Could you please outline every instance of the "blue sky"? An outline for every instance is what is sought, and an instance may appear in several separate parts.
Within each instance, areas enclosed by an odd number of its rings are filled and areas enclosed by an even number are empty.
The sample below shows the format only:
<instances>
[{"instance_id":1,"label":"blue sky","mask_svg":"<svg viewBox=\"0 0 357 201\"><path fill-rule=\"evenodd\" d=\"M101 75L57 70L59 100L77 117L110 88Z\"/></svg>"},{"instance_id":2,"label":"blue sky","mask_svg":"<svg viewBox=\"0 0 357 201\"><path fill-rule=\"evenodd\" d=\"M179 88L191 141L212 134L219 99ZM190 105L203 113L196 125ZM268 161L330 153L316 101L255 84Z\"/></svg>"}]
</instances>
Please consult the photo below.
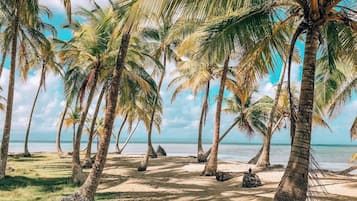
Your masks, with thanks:
<instances>
[{"instance_id":1,"label":"blue sky","mask_svg":"<svg viewBox=\"0 0 357 201\"><path fill-rule=\"evenodd\" d=\"M179 95L174 103L170 102L172 91L165 88L171 77L169 75L165 80L165 84L161 93L164 104L164 112L161 135L154 132L154 142L164 141L177 142L188 142L196 143L197 129L199 119L202 97L202 93L195 97L188 91ZM65 103L63 93L63 83L60 78L50 73L47 78L46 91L41 92L33 121L30 140L55 141L56 127L60 113L63 109ZM39 82L39 71L34 71L29 77L27 81L23 81L18 76L16 79L12 132L11 140L23 140L32 102L33 101L36 88ZM313 127L312 144L336 144L357 145L357 142L351 142L349 135L349 129L353 121L357 114L357 100L355 96L341 111L337 117L328 121L331 127L333 132L323 128ZM69 31L59 28L67 22L60 0L40 0L40 2L50 7L54 12L54 17L48 21L53 24L58 28L58 37L65 40L69 39L71 35ZM263 78L259 86L259 91L255 96L256 99L266 94L273 97L275 92L274 85L279 77L281 66L276 66L276 70L267 77ZM215 105L214 100L218 87L218 82L216 81L213 86L207 123L204 130L204 141L209 144L212 138L213 132ZM225 142L230 143L258 143L262 140L260 136L249 138L235 128ZM286 144L290 142L288 131L288 127L274 134L273 143L279 143ZM222 132L232 123L234 117L223 113L221 124ZM136 141L145 141L146 137L146 130L140 125L133 139ZM8 71L8 61L0 82L3 89L2 95L6 95ZM300 79L301 69L301 64L293 64L293 79L298 83ZM84 6L88 6L87 0L76 0L73 7L78 9L78 5ZM70 141L71 137L71 129L64 129L63 139ZM4 119L4 113L0 113L0 117L1 135ZM114 132L117 132L121 119L116 119ZM169 66L170 71L175 68L172 62ZM102 5L106 4L106 1L98 1ZM90 113L95 109L91 108ZM125 139L126 134L122 135Z\"/></svg>"}]
</instances>

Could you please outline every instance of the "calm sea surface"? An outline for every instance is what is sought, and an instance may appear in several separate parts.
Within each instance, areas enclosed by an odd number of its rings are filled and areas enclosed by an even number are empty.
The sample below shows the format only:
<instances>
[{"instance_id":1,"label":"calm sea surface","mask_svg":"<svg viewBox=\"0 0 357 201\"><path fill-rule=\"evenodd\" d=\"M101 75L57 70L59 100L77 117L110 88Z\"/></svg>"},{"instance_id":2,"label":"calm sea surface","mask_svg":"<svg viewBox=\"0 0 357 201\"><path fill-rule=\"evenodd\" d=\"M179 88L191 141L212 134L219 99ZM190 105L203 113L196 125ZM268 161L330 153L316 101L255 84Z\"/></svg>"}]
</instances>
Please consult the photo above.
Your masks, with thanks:
<instances>
[{"instance_id":1,"label":"calm sea surface","mask_svg":"<svg viewBox=\"0 0 357 201\"><path fill-rule=\"evenodd\" d=\"M337 146L315 145L312 149L313 156L316 158L321 168L332 170L343 170L354 164L348 163L348 161L353 153L357 152L357 147L349 146ZM234 144L223 144L219 146L219 159L224 160L247 162L257 153L260 148L260 145ZM197 145L193 144L185 144L161 143L160 145L165 149L169 156L191 156L195 155ZM290 145L272 145L271 150L271 164L279 164L286 165L290 151ZM54 152L56 151L54 142L30 142L29 148L31 152ZM123 153L130 154L141 154L145 152L146 148L146 143L132 143L127 145ZM23 143L17 142L11 142L9 150L11 152L23 152ZM65 151L71 151L72 147L72 143L64 142L61 147ZM112 143L109 151L114 152L114 144ZM211 146L205 143L204 147L206 151ZM96 146L93 146L94 150L92 151L96 151ZM86 143L82 143L84 148L85 144ZM155 148L158 144L154 144Z\"/></svg>"}]
</instances>

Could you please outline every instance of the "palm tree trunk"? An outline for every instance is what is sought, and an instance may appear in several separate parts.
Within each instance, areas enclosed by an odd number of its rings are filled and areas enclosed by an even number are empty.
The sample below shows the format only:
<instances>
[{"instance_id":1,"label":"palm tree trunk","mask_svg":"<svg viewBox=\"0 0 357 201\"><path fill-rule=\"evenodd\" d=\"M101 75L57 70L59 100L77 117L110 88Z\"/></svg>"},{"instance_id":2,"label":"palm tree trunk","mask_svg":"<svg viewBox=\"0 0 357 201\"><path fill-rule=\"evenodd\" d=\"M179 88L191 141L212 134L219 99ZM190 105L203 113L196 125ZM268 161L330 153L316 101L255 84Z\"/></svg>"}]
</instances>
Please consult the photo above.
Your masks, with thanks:
<instances>
[{"instance_id":1,"label":"palm tree trunk","mask_svg":"<svg viewBox=\"0 0 357 201\"><path fill-rule=\"evenodd\" d=\"M121 153L121 151L119 147L119 143L120 135L125 124L127 120L128 116L128 112L127 112L120 127L117 135L116 138L115 148L115 152L119 154Z\"/></svg>"},{"instance_id":2,"label":"palm tree trunk","mask_svg":"<svg viewBox=\"0 0 357 201\"><path fill-rule=\"evenodd\" d=\"M41 72L41 75L39 84L31 110L28 124L26 132L24 148L24 157L31 157L31 155L28 149L28 145L30 132L31 122L32 124L32 119L34 111L38 98L39 94L45 78L46 71L45 64L43 64Z\"/></svg>"},{"instance_id":3,"label":"palm tree trunk","mask_svg":"<svg viewBox=\"0 0 357 201\"><path fill-rule=\"evenodd\" d=\"M157 94L154 101L152 115L151 113L150 124L148 134L148 144L147 151L143 160L138 168L138 171L146 171L148 164L150 155L153 158L157 158L157 155L153 147L151 137L152 136L153 124L156 111L156 106L158 102L161 88L165 74L166 66L166 56L167 58L166 51L166 47L165 47L163 55L163 66L164 68L159 81L158 90Z\"/></svg>"},{"instance_id":4,"label":"palm tree trunk","mask_svg":"<svg viewBox=\"0 0 357 201\"><path fill-rule=\"evenodd\" d=\"M238 124L239 120L235 120L237 121L233 122L231 126L226 130L222 136L220 136L219 141L219 143L227 136L234 127L235 126ZM212 148L211 146L209 149L209 150L204 153L203 157L207 160L207 159L211 152Z\"/></svg>"},{"instance_id":5,"label":"palm tree trunk","mask_svg":"<svg viewBox=\"0 0 357 201\"><path fill-rule=\"evenodd\" d=\"M100 60L100 58L97 64L96 64L94 76L93 84L91 87L87 100L86 106L84 110L81 115L79 124L77 128L76 138L75 140L75 144L72 157L72 180L74 184L81 184L83 183L85 179L85 175L82 170L82 168L80 162L80 145L82 133L87 115L90 106L93 98L94 96L95 90L98 80L101 65Z\"/></svg>"},{"instance_id":6,"label":"palm tree trunk","mask_svg":"<svg viewBox=\"0 0 357 201\"><path fill-rule=\"evenodd\" d=\"M91 167L92 163L91 156L91 150L93 139L94 132L96 121L99 111L102 100L105 92L106 86L106 84L104 84L98 98L97 104L94 112L93 117L91 124L88 140L86 152L84 162L83 167Z\"/></svg>"},{"instance_id":7,"label":"palm tree trunk","mask_svg":"<svg viewBox=\"0 0 357 201\"><path fill-rule=\"evenodd\" d=\"M275 97L273 105L269 115L269 119L266 133L264 138L263 147L262 151L258 160L256 164L257 167L266 167L270 166L270 147L272 135L272 130L276 109L278 105L280 95L282 87L284 80L286 68L286 63L285 61L282 71L281 71L279 83L278 83Z\"/></svg>"},{"instance_id":8,"label":"palm tree trunk","mask_svg":"<svg viewBox=\"0 0 357 201\"><path fill-rule=\"evenodd\" d=\"M56 140L56 147L58 154L61 154L63 152L61 146L61 133L63 126L64 120L69 106L69 102L67 102L64 109L63 114L62 114L59 126L57 133Z\"/></svg>"},{"instance_id":9,"label":"palm tree trunk","mask_svg":"<svg viewBox=\"0 0 357 201\"><path fill-rule=\"evenodd\" d=\"M113 71L113 75L111 83L108 92L106 99L106 105L104 123L104 130L103 135L100 136L100 143L96 158L91 171L85 182L79 190L79 191L73 194L70 198L66 198L65 200L73 200L80 201L78 200L94 201L94 196L102 174L106 160L108 150L112 133L113 123L114 123L116 107L118 98L119 83L124 68L125 60L127 52L130 39L130 32L128 32L123 34L121 44L119 51L117 60L116 67Z\"/></svg>"},{"instance_id":10,"label":"palm tree trunk","mask_svg":"<svg viewBox=\"0 0 357 201\"><path fill-rule=\"evenodd\" d=\"M197 159L199 163L208 161L207 160L207 157L204 157L204 152L202 142L202 135L203 127L208 108L208 103L210 87L210 80L207 81L206 91L202 106L200 120L199 124L198 137L198 146L197 155Z\"/></svg>"},{"instance_id":11,"label":"palm tree trunk","mask_svg":"<svg viewBox=\"0 0 357 201\"><path fill-rule=\"evenodd\" d=\"M307 33L305 45L305 55L300 97L296 125L296 130L291 150L289 161L283 177L279 185L276 193L274 199L278 201L288 200L305 201L307 196L309 166L311 137L312 117L314 98L314 91L315 71L316 59L318 44L318 27L312 27L307 30Z\"/></svg>"},{"instance_id":12,"label":"palm tree trunk","mask_svg":"<svg viewBox=\"0 0 357 201\"><path fill-rule=\"evenodd\" d=\"M13 102L14 98L15 78L16 59L17 53L17 41L18 37L19 19L19 10L21 5L19 0L14 0L16 1L15 5L16 5L14 16L15 16L14 20L12 24L13 30L12 43L11 56L10 73L8 89L8 94L7 99L5 119L4 126L2 142L1 147L1 160L0 175L0 179L4 178L5 176L7 162L8 148L9 143L10 139L10 135L12 116Z\"/></svg>"},{"instance_id":13,"label":"palm tree trunk","mask_svg":"<svg viewBox=\"0 0 357 201\"><path fill-rule=\"evenodd\" d=\"M6 58L7 52L7 51L5 48L2 55L2 58L0 66L0 78L1 78L2 73L4 66Z\"/></svg>"},{"instance_id":14,"label":"palm tree trunk","mask_svg":"<svg viewBox=\"0 0 357 201\"><path fill-rule=\"evenodd\" d=\"M228 54L227 59L225 59L222 76L220 84L219 94L218 95L216 111L215 120L214 134L213 138L211 156L206 164L203 172L202 175L209 176L211 176L216 175L217 169L218 148L219 143L220 129L221 110L222 106L224 91L227 74L228 70L228 66L230 58Z\"/></svg>"},{"instance_id":15,"label":"palm tree trunk","mask_svg":"<svg viewBox=\"0 0 357 201\"><path fill-rule=\"evenodd\" d=\"M261 155L263 151L264 143L258 152L253 158L248 161L248 164L256 164L261 156ZM272 130L271 135L273 135L275 131L278 127L281 122L284 118L283 116L279 118L279 119Z\"/></svg>"},{"instance_id":16,"label":"palm tree trunk","mask_svg":"<svg viewBox=\"0 0 357 201\"><path fill-rule=\"evenodd\" d=\"M141 121L137 121L137 123L134 129L132 130L127 139L124 143L122 147L122 150L121 148L119 154L123 153L122 152L125 148L129 142L131 138L135 132L140 122Z\"/></svg>"}]
</instances>

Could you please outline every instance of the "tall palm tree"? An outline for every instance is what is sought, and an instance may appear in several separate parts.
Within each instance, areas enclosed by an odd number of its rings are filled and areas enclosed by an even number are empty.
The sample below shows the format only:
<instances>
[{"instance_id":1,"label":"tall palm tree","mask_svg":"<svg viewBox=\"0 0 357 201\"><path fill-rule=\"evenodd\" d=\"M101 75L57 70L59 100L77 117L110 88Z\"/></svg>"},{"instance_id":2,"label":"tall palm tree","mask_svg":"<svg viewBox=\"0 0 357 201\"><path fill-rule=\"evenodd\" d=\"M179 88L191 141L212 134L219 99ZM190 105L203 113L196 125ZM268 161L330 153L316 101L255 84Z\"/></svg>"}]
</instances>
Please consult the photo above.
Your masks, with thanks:
<instances>
[{"instance_id":1,"label":"tall palm tree","mask_svg":"<svg viewBox=\"0 0 357 201\"><path fill-rule=\"evenodd\" d=\"M202 103L199 125L198 126L197 154L197 158L198 162L206 162L207 158L204 156L204 152L202 143L203 131L203 127L206 121L208 110L211 81L218 72L214 72L216 66L207 64L207 62L199 61L193 59L188 60L179 62L177 67L174 72L177 76L172 79L168 86L168 87L172 87L175 85L177 85L173 93L171 100L172 103L178 94L187 89L191 89L195 97L200 90L204 90L204 97ZM184 40L183 44L184 46L185 42Z\"/></svg>"},{"instance_id":2,"label":"tall palm tree","mask_svg":"<svg viewBox=\"0 0 357 201\"><path fill-rule=\"evenodd\" d=\"M41 47L40 48L40 55L39 55L41 58L39 62L37 57L35 60L36 64L38 62L41 67L41 73L40 78L39 85L37 89L34 101L31 109L30 116L28 124L26 131L25 139L24 152L24 156L26 157L30 157L31 155L28 149L28 146L30 131L32 120L33 115L37 101L41 88L45 88L46 73L49 71L52 71L56 73L61 73L61 68L55 60L55 57L54 52L51 45L47 46L48 45Z\"/></svg>"},{"instance_id":3,"label":"tall palm tree","mask_svg":"<svg viewBox=\"0 0 357 201\"><path fill-rule=\"evenodd\" d=\"M142 35L144 39L149 45L151 53L155 59L160 60L162 57L162 68L159 74L160 74L158 84L158 92L160 92L164 79L166 72L167 64L167 60L171 60L177 58L172 46L176 45L177 41L170 38L169 37L170 30L173 26L174 18L172 15L160 15L157 20L157 28L147 28L142 31ZM157 110L156 108L158 104L159 100L160 93L158 93L153 104L153 108L151 116L150 124L148 132L148 143L147 152L143 161L138 169L142 171L146 171L148 164L149 156L156 159L157 155L153 147L151 142L153 127L153 123L154 123Z\"/></svg>"},{"instance_id":4,"label":"tall palm tree","mask_svg":"<svg viewBox=\"0 0 357 201\"><path fill-rule=\"evenodd\" d=\"M220 127L221 111L224 91L226 79L227 79L228 67L230 66L228 66L230 59L230 55L226 55L228 56L224 59L223 70L221 78L219 91L217 99L217 103L215 117L214 134L213 138L211 156L206 164L203 172L202 175L209 176L211 176L216 175L217 167L218 145L219 143Z\"/></svg>"},{"instance_id":5,"label":"tall palm tree","mask_svg":"<svg viewBox=\"0 0 357 201\"><path fill-rule=\"evenodd\" d=\"M2 22L4 26L4 34L6 34L6 38L10 41L9 47L11 47L10 54L10 70L8 90L6 109L2 142L1 149L0 179L4 178L6 169L8 148L9 141L10 137L12 114L14 95L15 75L16 61L18 54L18 47L19 41L24 42L26 37L27 41L28 42L32 41L31 38L35 40L27 45L32 47L32 51L36 51L35 46L43 42L42 38L35 38L41 35L42 24L40 18L40 9L38 1L25 1L21 0L11 1L0 1L0 7L3 18L7 20ZM23 53L26 53L24 46L22 46L21 54L19 58L23 58ZM23 68L27 69L26 64Z\"/></svg>"},{"instance_id":6,"label":"tall palm tree","mask_svg":"<svg viewBox=\"0 0 357 201\"><path fill-rule=\"evenodd\" d=\"M92 163L91 156L91 150L93 139L95 132L96 129L95 128L96 123L99 112L100 107L106 90L107 84L105 83L101 90L100 94L99 94L96 106L91 123L88 135L88 141L84 161L82 166L85 167L91 167Z\"/></svg>"},{"instance_id":7,"label":"tall palm tree","mask_svg":"<svg viewBox=\"0 0 357 201\"><path fill-rule=\"evenodd\" d=\"M154 10L160 9L163 2L158 0L148 2L146 1L141 0L137 1L125 1L113 6L114 6L118 16L122 19L122 27L118 30L121 30L120 34L121 38L120 46L118 52L116 64L112 72L111 83L107 92L107 94L103 133L100 137L100 143L96 158L91 171L85 182L77 192L65 199L69 200L94 200L94 195L99 183L105 163L111 136L114 121L117 102L119 93L118 91L122 73L124 68L132 31L137 30L140 21L140 17L146 14L150 14Z\"/></svg>"},{"instance_id":8,"label":"tall palm tree","mask_svg":"<svg viewBox=\"0 0 357 201\"><path fill-rule=\"evenodd\" d=\"M302 0L296 2L303 13L297 17L301 19L301 23L295 33L293 39L295 39L304 32L306 33L303 72L298 110L296 121L296 128L289 160L288 164L283 177L280 183L274 198L276 200L305 200L308 186L308 177L310 149L311 135L312 115L314 100L315 72L316 70L316 59L319 46L319 38L324 40L328 45L327 53L330 57L330 65L335 59L335 51L331 47L337 48L345 46L344 50L350 50L357 46L353 37L349 37L351 43L337 43L341 41L331 40L330 36L324 34L320 30L330 26L338 25L333 33L329 32L329 34L338 34L342 32L350 33L357 30L356 23L344 8L348 8L355 9L353 4L344 4L344 1L340 0L335 1L333 0L322 1L312 0L309 2ZM294 40L291 47L294 48ZM333 69L333 65L327 66Z\"/></svg>"},{"instance_id":9,"label":"tall palm tree","mask_svg":"<svg viewBox=\"0 0 357 201\"><path fill-rule=\"evenodd\" d=\"M100 74L104 67L110 63L107 63L108 59L112 57L111 51L113 50L111 44L113 31L114 33L115 25L113 22L113 10L109 9L105 11L98 6L95 13L92 12L83 8L77 13L81 16L87 19L87 23L81 24L76 23L74 37L67 43L65 43L66 48L64 51L62 56L67 57L77 57L71 61L71 66L84 66L88 69L90 69L87 78L83 84L81 98L82 100L85 88L90 88L87 98L86 104L81 113L81 119L78 126L76 134L75 146L72 157L72 179L75 184L80 184L86 179L81 167L79 154L80 150L80 145L82 134L88 111L95 93Z\"/></svg>"}]
</instances>

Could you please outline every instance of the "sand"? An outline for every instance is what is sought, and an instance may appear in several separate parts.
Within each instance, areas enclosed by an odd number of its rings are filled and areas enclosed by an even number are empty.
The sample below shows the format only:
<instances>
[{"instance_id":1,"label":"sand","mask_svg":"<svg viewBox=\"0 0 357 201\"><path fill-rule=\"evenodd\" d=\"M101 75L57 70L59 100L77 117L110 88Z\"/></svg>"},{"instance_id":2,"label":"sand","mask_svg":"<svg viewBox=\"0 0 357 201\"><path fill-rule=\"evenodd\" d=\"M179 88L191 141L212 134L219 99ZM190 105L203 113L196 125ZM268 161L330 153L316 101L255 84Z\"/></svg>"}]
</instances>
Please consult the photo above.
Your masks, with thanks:
<instances>
[{"instance_id":1,"label":"sand","mask_svg":"<svg viewBox=\"0 0 357 201\"><path fill-rule=\"evenodd\" d=\"M204 167L204 164L198 164L194 158L190 157L163 157L150 160L149 166L146 172L137 172L136 169L143 157L138 155L123 155L109 154L101 183L97 192L114 195L115 200L211 200L263 201L268 200L272 200L276 188L284 171L282 168L272 168L268 170L258 169L253 165L237 162L219 161L218 167L219 171L230 172L234 175L233 179L223 182L219 182L213 177L199 176ZM336 200L343 200L350 201L357 200L357 176L345 176L332 173L326 173L322 174L318 174L319 180L311 182L311 199L329 201ZM262 181L263 186L255 188L247 189L241 187L243 173L247 171L250 167L256 172Z\"/></svg>"}]
</instances>

